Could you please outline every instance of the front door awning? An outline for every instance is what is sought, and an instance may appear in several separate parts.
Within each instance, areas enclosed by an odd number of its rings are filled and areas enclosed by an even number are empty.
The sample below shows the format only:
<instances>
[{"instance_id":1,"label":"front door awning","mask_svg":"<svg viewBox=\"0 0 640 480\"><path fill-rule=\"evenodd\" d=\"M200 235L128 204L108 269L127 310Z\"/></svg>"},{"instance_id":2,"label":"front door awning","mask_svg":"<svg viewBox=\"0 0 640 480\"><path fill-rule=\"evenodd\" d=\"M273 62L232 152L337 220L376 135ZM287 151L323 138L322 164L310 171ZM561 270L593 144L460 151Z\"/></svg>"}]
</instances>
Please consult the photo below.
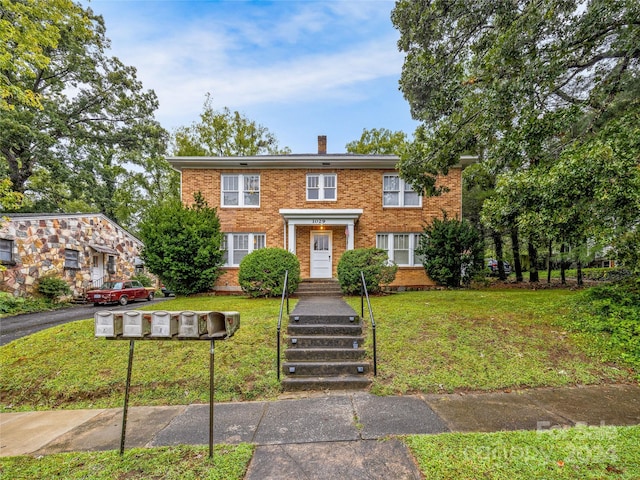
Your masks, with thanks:
<instances>
[{"instance_id":1,"label":"front door awning","mask_svg":"<svg viewBox=\"0 0 640 480\"><path fill-rule=\"evenodd\" d=\"M90 244L89 247L98 252L113 255L118 255L118 253L115 249L102 245Z\"/></svg>"},{"instance_id":2,"label":"front door awning","mask_svg":"<svg viewBox=\"0 0 640 480\"><path fill-rule=\"evenodd\" d=\"M357 222L363 212L363 209L280 209L279 213L289 224L296 225L352 225Z\"/></svg>"}]
</instances>

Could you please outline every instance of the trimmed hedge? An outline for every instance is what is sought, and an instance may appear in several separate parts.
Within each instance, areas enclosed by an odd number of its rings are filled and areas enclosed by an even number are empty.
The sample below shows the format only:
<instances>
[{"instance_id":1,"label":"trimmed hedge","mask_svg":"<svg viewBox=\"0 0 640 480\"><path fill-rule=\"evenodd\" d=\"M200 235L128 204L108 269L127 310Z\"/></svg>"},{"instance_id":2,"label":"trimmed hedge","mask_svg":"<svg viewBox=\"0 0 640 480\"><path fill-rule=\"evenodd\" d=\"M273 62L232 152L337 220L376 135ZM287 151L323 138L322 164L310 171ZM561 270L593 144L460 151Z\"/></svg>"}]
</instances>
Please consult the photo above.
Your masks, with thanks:
<instances>
[{"instance_id":1,"label":"trimmed hedge","mask_svg":"<svg viewBox=\"0 0 640 480\"><path fill-rule=\"evenodd\" d=\"M361 284L361 280L360 271L364 272L365 280L368 292L372 294L379 293L384 285L391 283L394 279L398 268L395 264L389 265L386 251L376 248L362 248L346 251L342 256L337 266L338 279L343 293L350 295L360 294Z\"/></svg>"},{"instance_id":2,"label":"trimmed hedge","mask_svg":"<svg viewBox=\"0 0 640 480\"><path fill-rule=\"evenodd\" d=\"M38 292L49 300L55 302L61 297L71 295L72 292L68 284L62 279L57 277L50 276L48 277L42 277L38 282Z\"/></svg>"},{"instance_id":3,"label":"trimmed hedge","mask_svg":"<svg viewBox=\"0 0 640 480\"><path fill-rule=\"evenodd\" d=\"M263 248L254 251L243 258L240 264L238 280L243 291L252 297L276 297L282 295L285 273L288 269L288 292L295 292L300 282L300 267L298 258L292 253L280 248Z\"/></svg>"}]
</instances>

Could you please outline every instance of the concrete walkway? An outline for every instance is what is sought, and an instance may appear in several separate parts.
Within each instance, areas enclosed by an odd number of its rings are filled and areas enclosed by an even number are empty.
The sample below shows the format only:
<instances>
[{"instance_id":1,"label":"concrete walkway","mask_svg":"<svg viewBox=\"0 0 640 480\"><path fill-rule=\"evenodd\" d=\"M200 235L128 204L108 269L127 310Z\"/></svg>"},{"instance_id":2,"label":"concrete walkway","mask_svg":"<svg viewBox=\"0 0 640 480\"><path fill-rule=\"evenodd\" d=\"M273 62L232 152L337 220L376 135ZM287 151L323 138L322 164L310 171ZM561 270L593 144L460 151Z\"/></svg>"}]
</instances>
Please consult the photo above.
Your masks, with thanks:
<instances>
[{"instance_id":1,"label":"concrete walkway","mask_svg":"<svg viewBox=\"0 0 640 480\"><path fill-rule=\"evenodd\" d=\"M334 479L421 479L420 475L407 449L394 436L410 434L436 434L446 432L492 431L526 429L530 430L579 425L640 425L640 387L636 385L603 385L583 387L539 389L494 393L422 395L379 397L363 392L340 392L297 396L269 402L216 403L214 411L214 443L233 443L247 442L256 444L257 448L245 478L252 480L293 478ZM97 409L90 410L0 413L0 456L41 455L63 452L119 449L122 409ZM164 407L131 407L128 413L126 448L163 446L185 444L208 445L208 404Z\"/></svg>"}]
</instances>

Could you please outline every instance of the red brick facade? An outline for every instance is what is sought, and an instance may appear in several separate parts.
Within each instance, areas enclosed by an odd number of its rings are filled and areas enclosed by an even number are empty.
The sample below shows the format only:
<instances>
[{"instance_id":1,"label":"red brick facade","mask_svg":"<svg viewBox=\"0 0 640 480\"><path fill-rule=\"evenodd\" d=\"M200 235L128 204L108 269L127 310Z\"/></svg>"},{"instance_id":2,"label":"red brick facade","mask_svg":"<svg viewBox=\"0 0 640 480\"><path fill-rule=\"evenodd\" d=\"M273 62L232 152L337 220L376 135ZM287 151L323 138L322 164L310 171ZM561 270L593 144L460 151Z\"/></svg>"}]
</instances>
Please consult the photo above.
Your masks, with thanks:
<instances>
[{"instance_id":1,"label":"red brick facade","mask_svg":"<svg viewBox=\"0 0 640 480\"><path fill-rule=\"evenodd\" d=\"M353 230L352 248L376 247L376 234L420 233L435 217L441 217L443 209L451 217L461 216L461 168L452 168L447 176L439 179L439 183L450 190L439 197L423 198L421 207L383 207L383 175L394 174L395 157L341 155L311 155L307 156L240 157L235 159L210 157L197 158L179 157L168 159L182 175L182 201L191 204L195 192L201 192L209 205L217 208L223 233L266 233L266 246L294 250L300 261L302 278L311 277L311 231L331 231L331 276L336 277L336 268L341 255L349 247L348 228L342 220L335 220L334 212L349 210L352 220L347 220ZM259 207L226 207L221 205L222 174L260 175ZM336 201L307 201L307 174L326 174L336 174ZM422 287L433 285L432 281L426 276L422 265L414 266L400 266L393 286ZM215 288L222 290L237 290L237 268L228 267ZM294 221L282 211L293 211L300 215L308 214L306 221L314 224L297 224L294 228L295 247L290 243L287 223Z\"/></svg>"}]
</instances>

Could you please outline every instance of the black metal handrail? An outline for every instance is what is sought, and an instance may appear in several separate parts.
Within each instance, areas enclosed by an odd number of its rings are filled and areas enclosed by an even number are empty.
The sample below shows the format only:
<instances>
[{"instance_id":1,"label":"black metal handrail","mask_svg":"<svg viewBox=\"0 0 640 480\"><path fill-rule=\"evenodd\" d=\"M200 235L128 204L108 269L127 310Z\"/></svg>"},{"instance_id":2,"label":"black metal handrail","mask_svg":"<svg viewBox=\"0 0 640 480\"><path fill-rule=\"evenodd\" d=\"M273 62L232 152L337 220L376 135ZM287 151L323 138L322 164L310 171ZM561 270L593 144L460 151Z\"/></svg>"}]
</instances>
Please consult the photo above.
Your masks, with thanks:
<instances>
[{"instance_id":1,"label":"black metal handrail","mask_svg":"<svg viewBox=\"0 0 640 480\"><path fill-rule=\"evenodd\" d=\"M372 327L373 345L373 362L374 376L377 376L377 355L376 332L376 326L368 293L365 279L364 274L361 270L361 283L362 281L361 290L361 318L365 319L364 318L364 299L366 298L368 307L369 315Z\"/></svg>"},{"instance_id":2,"label":"black metal handrail","mask_svg":"<svg viewBox=\"0 0 640 480\"><path fill-rule=\"evenodd\" d=\"M280 381L280 369L281 347L281 334L280 336L282 322L283 312L285 300L286 297L286 308L287 316L289 313L289 308L288 285L288 271L289 270L285 271L285 275L281 300L279 315L277 326L277 377Z\"/></svg>"}]
</instances>

